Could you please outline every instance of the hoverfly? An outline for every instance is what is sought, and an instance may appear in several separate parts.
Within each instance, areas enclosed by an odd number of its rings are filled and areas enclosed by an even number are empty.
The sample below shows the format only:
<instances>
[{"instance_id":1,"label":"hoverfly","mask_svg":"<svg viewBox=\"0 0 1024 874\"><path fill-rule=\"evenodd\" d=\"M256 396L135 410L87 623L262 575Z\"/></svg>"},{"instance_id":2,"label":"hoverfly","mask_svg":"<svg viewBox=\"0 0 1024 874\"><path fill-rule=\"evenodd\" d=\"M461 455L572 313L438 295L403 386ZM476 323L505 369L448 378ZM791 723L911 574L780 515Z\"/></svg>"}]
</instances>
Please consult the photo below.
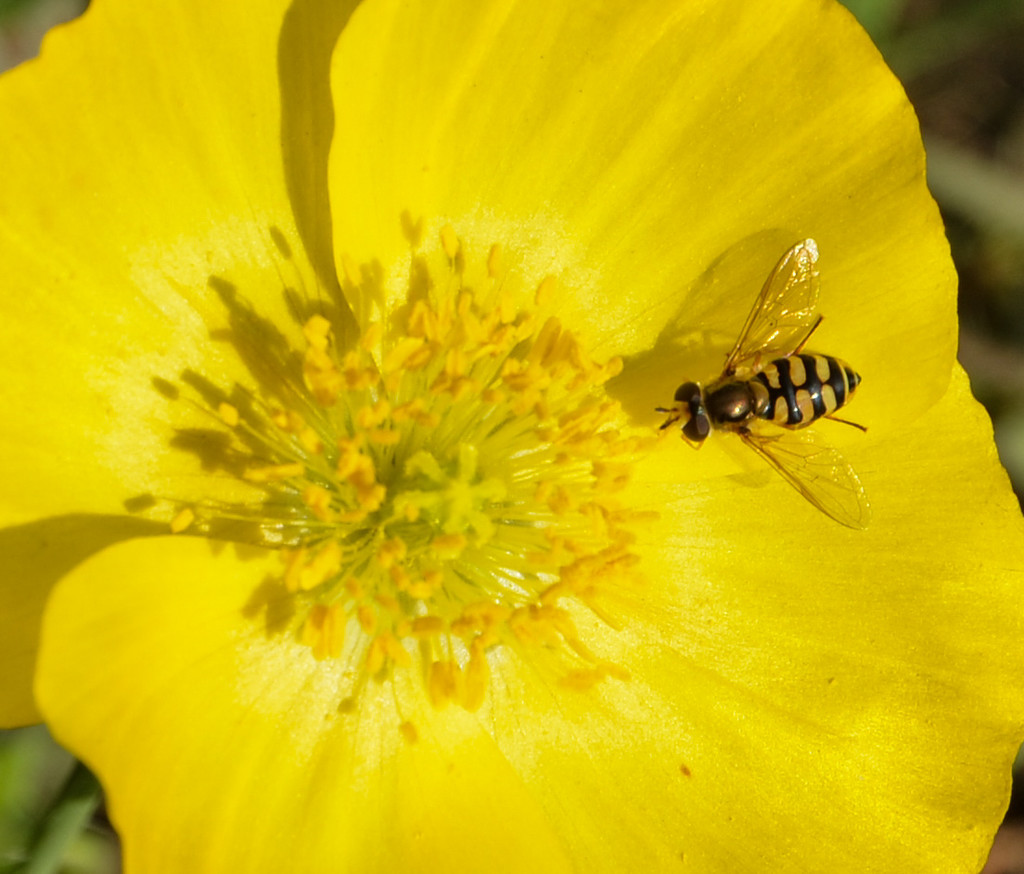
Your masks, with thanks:
<instances>
[{"instance_id":1,"label":"hoverfly","mask_svg":"<svg viewBox=\"0 0 1024 874\"><path fill-rule=\"evenodd\" d=\"M816 311L818 294L817 245L811 238L793 245L781 258L765 282L728 357L721 375L706 387L687 381L676 390L672 407L656 409L668 415L661 429L680 421L683 439L698 449L713 429L735 433L813 505L836 521L851 528L866 529L871 513L859 478L847 461L813 431L801 430L824 417L867 429L833 414L849 402L862 378L845 362L828 355L803 352L804 347L823 319ZM776 432L761 430L769 422L782 429Z\"/></svg>"}]
</instances>

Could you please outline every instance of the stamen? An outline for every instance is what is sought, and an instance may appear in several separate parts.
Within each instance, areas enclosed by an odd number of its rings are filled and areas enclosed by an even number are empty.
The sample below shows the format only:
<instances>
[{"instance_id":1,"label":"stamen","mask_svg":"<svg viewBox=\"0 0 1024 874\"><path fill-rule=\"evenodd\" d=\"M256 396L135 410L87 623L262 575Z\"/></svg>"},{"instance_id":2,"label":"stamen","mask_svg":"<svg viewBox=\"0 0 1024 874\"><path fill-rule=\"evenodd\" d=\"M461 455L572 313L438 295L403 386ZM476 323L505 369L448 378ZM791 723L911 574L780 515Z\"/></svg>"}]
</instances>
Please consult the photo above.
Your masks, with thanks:
<instances>
[{"instance_id":1,"label":"stamen","mask_svg":"<svg viewBox=\"0 0 1024 874\"><path fill-rule=\"evenodd\" d=\"M641 519L616 503L635 460L654 440L631 431L601 386L622 369L620 358L596 363L559 319L546 314L558 286L552 275L538 283L531 308L518 310L509 287L505 251L496 243L477 264L451 226L443 227L434 254L434 289L460 285L452 291L412 295L398 322L365 324L361 335L342 348L329 318L313 314L302 327L305 349L294 354L302 375L293 397L278 392L273 402L215 403L210 411L232 439L224 465L265 495L258 505L179 507L170 529L215 535L229 523L249 522L250 541L282 550L281 591L293 605L290 633L318 660L345 659L355 670L345 698L351 710L367 680L385 681L397 671L417 671L433 706L483 707L500 648L535 662L565 688L583 691L606 679L627 680L627 672L602 658L583 640L574 618L588 610L613 628L618 622L601 604L610 593L618 603L639 580L631 530ZM358 267L342 257L343 280L349 287L358 284ZM398 729L410 744L419 738L415 725L404 719Z\"/></svg>"},{"instance_id":2,"label":"stamen","mask_svg":"<svg viewBox=\"0 0 1024 874\"><path fill-rule=\"evenodd\" d=\"M170 529L172 533L180 533L188 529L195 520L195 511L188 507L184 507L175 515L170 524Z\"/></svg>"}]
</instances>

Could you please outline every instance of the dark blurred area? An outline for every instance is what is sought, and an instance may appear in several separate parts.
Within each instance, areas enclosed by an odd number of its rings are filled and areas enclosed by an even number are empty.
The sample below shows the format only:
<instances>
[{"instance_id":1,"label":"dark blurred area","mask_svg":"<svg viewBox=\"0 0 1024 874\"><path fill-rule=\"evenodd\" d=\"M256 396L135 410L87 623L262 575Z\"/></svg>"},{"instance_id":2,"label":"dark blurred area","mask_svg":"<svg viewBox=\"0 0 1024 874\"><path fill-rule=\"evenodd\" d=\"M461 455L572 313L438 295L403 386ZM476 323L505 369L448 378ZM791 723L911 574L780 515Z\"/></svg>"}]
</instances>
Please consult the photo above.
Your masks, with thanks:
<instances>
[{"instance_id":1,"label":"dark blurred area","mask_svg":"<svg viewBox=\"0 0 1024 874\"><path fill-rule=\"evenodd\" d=\"M929 185L941 208L959 277L960 357L978 397L992 416L997 444L1019 500L1024 496L1024 2L1017 0L846 0L846 4L864 25L903 84L919 118L927 152ZM983 874L1024 874L1024 781L1019 754L1010 806Z\"/></svg>"},{"instance_id":2,"label":"dark blurred area","mask_svg":"<svg viewBox=\"0 0 1024 874\"><path fill-rule=\"evenodd\" d=\"M919 117L928 156L928 183L942 210L960 281L960 357L977 395L992 415L1001 456L1020 499L1024 485L1024 1L1014 0L847 0L846 5L858 16L905 87Z\"/></svg>"}]
</instances>

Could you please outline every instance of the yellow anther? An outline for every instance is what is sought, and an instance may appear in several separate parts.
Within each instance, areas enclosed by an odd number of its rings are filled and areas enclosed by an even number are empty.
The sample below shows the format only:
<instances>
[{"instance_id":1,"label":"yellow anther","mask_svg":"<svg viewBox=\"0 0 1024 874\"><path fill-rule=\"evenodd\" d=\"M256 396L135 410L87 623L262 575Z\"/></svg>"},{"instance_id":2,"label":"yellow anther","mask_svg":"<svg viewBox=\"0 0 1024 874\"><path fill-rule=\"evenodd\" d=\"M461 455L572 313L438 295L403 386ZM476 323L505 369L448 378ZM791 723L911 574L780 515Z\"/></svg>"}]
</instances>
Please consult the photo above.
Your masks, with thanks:
<instances>
[{"instance_id":1,"label":"yellow anther","mask_svg":"<svg viewBox=\"0 0 1024 874\"><path fill-rule=\"evenodd\" d=\"M514 392L524 391L531 386L535 378L541 375L541 371L537 368L530 368L527 363L510 357L503 363L500 375L503 382Z\"/></svg>"},{"instance_id":2,"label":"yellow anther","mask_svg":"<svg viewBox=\"0 0 1024 874\"><path fill-rule=\"evenodd\" d=\"M557 514L564 515L575 509L575 491L560 485L554 492L546 503L549 508Z\"/></svg>"},{"instance_id":3,"label":"yellow anther","mask_svg":"<svg viewBox=\"0 0 1024 874\"><path fill-rule=\"evenodd\" d=\"M464 376L467 372L467 363L465 351L460 348L453 348L448 351L445 357L445 366L444 371L448 376L453 377Z\"/></svg>"},{"instance_id":4,"label":"yellow anther","mask_svg":"<svg viewBox=\"0 0 1024 874\"><path fill-rule=\"evenodd\" d=\"M364 633L368 634L373 634L377 626L377 615L373 608L368 605L360 605L356 612L356 617L359 624Z\"/></svg>"},{"instance_id":5,"label":"yellow anther","mask_svg":"<svg viewBox=\"0 0 1024 874\"><path fill-rule=\"evenodd\" d=\"M539 602L543 605L551 605L556 603L559 599L571 594L572 588L564 579L553 584L539 594Z\"/></svg>"},{"instance_id":6,"label":"yellow anther","mask_svg":"<svg viewBox=\"0 0 1024 874\"><path fill-rule=\"evenodd\" d=\"M386 610L391 613L399 616L402 612L402 608L400 603L396 597L390 594L383 592L378 592L374 597L374 601Z\"/></svg>"},{"instance_id":7,"label":"yellow anther","mask_svg":"<svg viewBox=\"0 0 1024 874\"><path fill-rule=\"evenodd\" d=\"M367 405L360 408L356 414L356 423L359 428L366 429L370 429L378 426L386 420L387 420L391 412L391 405L387 400L382 398L371 405Z\"/></svg>"},{"instance_id":8,"label":"yellow anther","mask_svg":"<svg viewBox=\"0 0 1024 874\"><path fill-rule=\"evenodd\" d=\"M559 684L566 688L582 692L589 691L598 683L609 677L623 681L630 679L628 671L610 662L602 662L592 667L576 669L569 672L559 680Z\"/></svg>"},{"instance_id":9,"label":"yellow anther","mask_svg":"<svg viewBox=\"0 0 1024 874\"><path fill-rule=\"evenodd\" d=\"M460 616L451 623L451 632L460 637L469 637L485 632L507 621L513 613L507 606L491 602L484 601L469 604L464 607Z\"/></svg>"},{"instance_id":10,"label":"yellow anther","mask_svg":"<svg viewBox=\"0 0 1024 874\"><path fill-rule=\"evenodd\" d=\"M427 683L427 689L432 705L436 708L442 707L457 696L461 680L461 669L452 659L432 662L428 670Z\"/></svg>"},{"instance_id":11,"label":"yellow anther","mask_svg":"<svg viewBox=\"0 0 1024 874\"><path fill-rule=\"evenodd\" d=\"M360 342L360 346L364 351L372 353L376 351L379 345L383 335L383 329L380 323L370 323L364 330Z\"/></svg>"},{"instance_id":12,"label":"yellow anther","mask_svg":"<svg viewBox=\"0 0 1024 874\"><path fill-rule=\"evenodd\" d=\"M472 291L468 289L462 289L456 296L456 300L455 311L460 320L472 315L474 299Z\"/></svg>"},{"instance_id":13,"label":"yellow anther","mask_svg":"<svg viewBox=\"0 0 1024 874\"><path fill-rule=\"evenodd\" d=\"M566 546L565 537L551 537L549 547L544 550L531 550L522 556L530 566L536 570L540 571L544 570L549 571L564 567L568 562L572 561L572 553Z\"/></svg>"},{"instance_id":14,"label":"yellow anther","mask_svg":"<svg viewBox=\"0 0 1024 874\"><path fill-rule=\"evenodd\" d=\"M383 363L383 369L385 373L393 373L407 367L409 361L412 356L423 348L424 340L419 337L412 337L406 336L398 340L385 355Z\"/></svg>"},{"instance_id":15,"label":"yellow anther","mask_svg":"<svg viewBox=\"0 0 1024 874\"><path fill-rule=\"evenodd\" d=\"M297 434L307 427L305 420L299 413L291 409L276 411L271 418L273 422L280 430L290 433Z\"/></svg>"},{"instance_id":16,"label":"yellow anther","mask_svg":"<svg viewBox=\"0 0 1024 874\"><path fill-rule=\"evenodd\" d=\"M374 460L368 455L359 455L358 459L345 477L354 486L361 491L372 489L377 480L377 473L374 469Z\"/></svg>"},{"instance_id":17,"label":"yellow anther","mask_svg":"<svg viewBox=\"0 0 1024 874\"><path fill-rule=\"evenodd\" d=\"M282 550L281 557L286 566L283 578L286 589L290 592L295 592L299 590L301 573L305 563L307 552L305 546L292 550Z\"/></svg>"},{"instance_id":18,"label":"yellow anther","mask_svg":"<svg viewBox=\"0 0 1024 874\"><path fill-rule=\"evenodd\" d=\"M577 639L575 628L567 612L563 609L548 605L533 604L516 610L509 619L509 626L520 640L555 647L564 642L574 649Z\"/></svg>"},{"instance_id":19,"label":"yellow anther","mask_svg":"<svg viewBox=\"0 0 1024 874\"><path fill-rule=\"evenodd\" d=\"M343 555L342 550L337 541L331 540L319 549L310 561L306 562L299 575L299 589L304 590L310 590L319 586L339 572Z\"/></svg>"},{"instance_id":20,"label":"yellow anther","mask_svg":"<svg viewBox=\"0 0 1024 874\"><path fill-rule=\"evenodd\" d=\"M497 312L502 325L509 326L514 322L517 316L516 302L512 295L503 290L499 295L497 306ZM505 336L514 339L515 332L510 329L505 331Z\"/></svg>"},{"instance_id":21,"label":"yellow anther","mask_svg":"<svg viewBox=\"0 0 1024 874\"><path fill-rule=\"evenodd\" d=\"M357 495L360 505L359 509L366 513L371 513L376 511L383 503L387 492L385 486L378 484L357 487Z\"/></svg>"},{"instance_id":22,"label":"yellow anther","mask_svg":"<svg viewBox=\"0 0 1024 874\"><path fill-rule=\"evenodd\" d=\"M617 356L610 359L601 370L601 381L604 382L617 376L622 372L624 365L623 359Z\"/></svg>"},{"instance_id":23,"label":"yellow anther","mask_svg":"<svg viewBox=\"0 0 1024 874\"><path fill-rule=\"evenodd\" d=\"M474 361L481 357L486 351L490 336L490 332L476 315L472 311L464 313L460 313L459 324L464 336L463 347L467 360Z\"/></svg>"},{"instance_id":24,"label":"yellow anther","mask_svg":"<svg viewBox=\"0 0 1024 874\"><path fill-rule=\"evenodd\" d=\"M337 369L334 360L325 348L320 348L316 346L309 346L304 355L304 367L307 374L314 373L327 373L332 372Z\"/></svg>"},{"instance_id":25,"label":"yellow anther","mask_svg":"<svg viewBox=\"0 0 1024 874\"><path fill-rule=\"evenodd\" d=\"M469 639L477 634L479 630L475 621L464 617L459 617L451 622L449 630L454 636L465 639Z\"/></svg>"},{"instance_id":26,"label":"yellow anther","mask_svg":"<svg viewBox=\"0 0 1024 874\"><path fill-rule=\"evenodd\" d=\"M324 487L312 483L302 492L302 501L320 521L328 521L334 516L331 507L331 495Z\"/></svg>"},{"instance_id":27,"label":"yellow anther","mask_svg":"<svg viewBox=\"0 0 1024 874\"><path fill-rule=\"evenodd\" d=\"M173 518L170 523L170 531L175 534L180 533L186 530L192 525L196 518L195 512L190 508L186 507L179 511Z\"/></svg>"},{"instance_id":28,"label":"yellow anther","mask_svg":"<svg viewBox=\"0 0 1024 874\"><path fill-rule=\"evenodd\" d=\"M439 535L433 538L431 545L432 550L437 557L443 560L450 560L458 557L467 546L467 540L464 534L457 533Z\"/></svg>"},{"instance_id":29,"label":"yellow anther","mask_svg":"<svg viewBox=\"0 0 1024 874\"><path fill-rule=\"evenodd\" d=\"M460 244L457 236L453 228L449 225L445 225L440 232L442 247L446 255L450 261L454 261L459 252Z\"/></svg>"},{"instance_id":30,"label":"yellow anther","mask_svg":"<svg viewBox=\"0 0 1024 874\"><path fill-rule=\"evenodd\" d=\"M414 420L416 416L422 415L426 410L425 401L421 398L415 398L414 400L398 406L392 411L392 421L399 424Z\"/></svg>"},{"instance_id":31,"label":"yellow anther","mask_svg":"<svg viewBox=\"0 0 1024 874\"><path fill-rule=\"evenodd\" d=\"M478 710L483 703L490 676L489 665L480 640L476 639L471 648L471 654L464 673L464 681L460 703L463 708L471 712Z\"/></svg>"},{"instance_id":32,"label":"yellow anther","mask_svg":"<svg viewBox=\"0 0 1024 874\"><path fill-rule=\"evenodd\" d=\"M369 441L373 444L380 446L395 446L400 442L402 435L402 431L384 428L377 428L369 431L368 434Z\"/></svg>"},{"instance_id":33,"label":"yellow anther","mask_svg":"<svg viewBox=\"0 0 1024 874\"><path fill-rule=\"evenodd\" d=\"M529 362L534 364L543 365L551 356L561 335L561 323L556 317L549 317L536 336L527 357Z\"/></svg>"},{"instance_id":34,"label":"yellow anther","mask_svg":"<svg viewBox=\"0 0 1024 874\"><path fill-rule=\"evenodd\" d=\"M417 600L428 600L436 594L437 588L421 580L408 582L406 591L410 598Z\"/></svg>"},{"instance_id":35,"label":"yellow anther","mask_svg":"<svg viewBox=\"0 0 1024 874\"><path fill-rule=\"evenodd\" d=\"M326 606L321 604L316 604L311 609L302 628L301 641L312 649L312 653L315 659L338 658L342 652L344 641L346 618L341 608L337 605Z\"/></svg>"},{"instance_id":36,"label":"yellow anther","mask_svg":"<svg viewBox=\"0 0 1024 874\"><path fill-rule=\"evenodd\" d=\"M407 522L414 522L421 516L421 508L407 495L397 497L394 503L395 513L395 519L401 519Z\"/></svg>"},{"instance_id":37,"label":"yellow anther","mask_svg":"<svg viewBox=\"0 0 1024 874\"><path fill-rule=\"evenodd\" d=\"M353 509L338 512L336 518L337 522L345 524L354 524L364 522L373 510L360 505Z\"/></svg>"},{"instance_id":38,"label":"yellow anther","mask_svg":"<svg viewBox=\"0 0 1024 874\"><path fill-rule=\"evenodd\" d=\"M554 375L562 375L568 368L573 366L577 357L578 344L570 330L560 332L544 364L553 369Z\"/></svg>"},{"instance_id":39,"label":"yellow anther","mask_svg":"<svg viewBox=\"0 0 1024 874\"><path fill-rule=\"evenodd\" d=\"M303 327L303 334L309 346L314 349L322 351L326 350L329 344L329 338L331 331L330 323L327 319L320 315L314 315L307 321Z\"/></svg>"},{"instance_id":40,"label":"yellow anther","mask_svg":"<svg viewBox=\"0 0 1024 874\"><path fill-rule=\"evenodd\" d=\"M365 474L368 469L372 471L374 464L362 451L362 446L366 440L366 435L360 433L357 437L347 440L338 440L338 463L335 470L340 478L347 480L361 472Z\"/></svg>"},{"instance_id":41,"label":"yellow anther","mask_svg":"<svg viewBox=\"0 0 1024 874\"><path fill-rule=\"evenodd\" d=\"M410 721L406 720L399 725L399 730L405 742L410 745L415 744L418 740L418 732L414 724Z\"/></svg>"},{"instance_id":42,"label":"yellow anther","mask_svg":"<svg viewBox=\"0 0 1024 874\"><path fill-rule=\"evenodd\" d=\"M305 470L305 466L299 462L294 462L249 469L244 474L245 479L258 483L277 482L301 476Z\"/></svg>"},{"instance_id":43,"label":"yellow anther","mask_svg":"<svg viewBox=\"0 0 1024 874\"><path fill-rule=\"evenodd\" d=\"M405 359L404 366L405 370L414 371L419 370L425 367L432 362L436 354L435 348L429 344L424 344L414 351Z\"/></svg>"},{"instance_id":44,"label":"yellow anther","mask_svg":"<svg viewBox=\"0 0 1024 874\"><path fill-rule=\"evenodd\" d=\"M305 547L293 550L284 550L282 556L286 563L284 578L286 589L291 592L309 590L317 587L341 570L342 552L340 545L335 541L329 541L316 550Z\"/></svg>"},{"instance_id":45,"label":"yellow anther","mask_svg":"<svg viewBox=\"0 0 1024 874\"><path fill-rule=\"evenodd\" d=\"M360 457L360 451L365 444L365 437L362 433L358 433L354 436L350 437L340 437L337 442L337 447L341 456L348 458L356 458ZM339 463L339 473L342 467Z\"/></svg>"},{"instance_id":46,"label":"yellow anther","mask_svg":"<svg viewBox=\"0 0 1024 874\"><path fill-rule=\"evenodd\" d=\"M411 636L421 639L428 639L440 635L445 631L446 625L445 621L437 616L431 616L430 615L416 617L411 624L410 632Z\"/></svg>"},{"instance_id":47,"label":"yellow anther","mask_svg":"<svg viewBox=\"0 0 1024 874\"><path fill-rule=\"evenodd\" d=\"M305 427L298 433L298 440L305 450L312 455L322 454L324 448L323 443L316 431L310 427Z\"/></svg>"},{"instance_id":48,"label":"yellow anther","mask_svg":"<svg viewBox=\"0 0 1024 874\"><path fill-rule=\"evenodd\" d=\"M492 245L487 257L487 273L490 278L495 278L500 274L502 266L502 257L503 253L501 244L496 243Z\"/></svg>"},{"instance_id":49,"label":"yellow anther","mask_svg":"<svg viewBox=\"0 0 1024 874\"><path fill-rule=\"evenodd\" d=\"M450 378L441 375L431 387L431 391L437 394L447 393L455 402L471 394L479 394L480 384L475 380L463 377Z\"/></svg>"},{"instance_id":50,"label":"yellow anther","mask_svg":"<svg viewBox=\"0 0 1024 874\"><path fill-rule=\"evenodd\" d=\"M343 356L340 369L337 373L337 379L341 387L350 391L356 391L368 388L375 385L379 380L379 375L375 368L366 362L363 351L357 350L351 350Z\"/></svg>"},{"instance_id":51,"label":"yellow anther","mask_svg":"<svg viewBox=\"0 0 1024 874\"><path fill-rule=\"evenodd\" d=\"M533 499L536 504L546 504L555 487L552 481L548 480L543 480L538 483L533 495Z\"/></svg>"},{"instance_id":52,"label":"yellow anther","mask_svg":"<svg viewBox=\"0 0 1024 874\"><path fill-rule=\"evenodd\" d=\"M381 544L377 551L376 558L378 563L381 568L388 569L397 562L403 561L407 554L407 547L404 541L400 538L395 537L388 540Z\"/></svg>"},{"instance_id":53,"label":"yellow anther","mask_svg":"<svg viewBox=\"0 0 1024 874\"><path fill-rule=\"evenodd\" d=\"M367 650L365 661L365 669L370 676L378 674L383 668L386 662L386 653L385 646L380 637L375 637L371 641Z\"/></svg>"},{"instance_id":54,"label":"yellow anther","mask_svg":"<svg viewBox=\"0 0 1024 874\"><path fill-rule=\"evenodd\" d=\"M388 569L388 575L397 590L401 592L407 592L411 585L411 579L407 570L399 564L392 564Z\"/></svg>"},{"instance_id":55,"label":"yellow anther","mask_svg":"<svg viewBox=\"0 0 1024 874\"><path fill-rule=\"evenodd\" d=\"M221 402L218 406L218 414L221 420L229 427L233 428L237 426L240 419L238 409L232 405L226 402Z\"/></svg>"},{"instance_id":56,"label":"yellow anther","mask_svg":"<svg viewBox=\"0 0 1024 874\"><path fill-rule=\"evenodd\" d=\"M419 299L414 304L408 320L407 332L410 337L423 338L436 343L440 338L439 322L437 314L425 299Z\"/></svg>"},{"instance_id":57,"label":"yellow anther","mask_svg":"<svg viewBox=\"0 0 1024 874\"><path fill-rule=\"evenodd\" d=\"M356 286L360 284L361 278L359 269L349 253L343 253L340 260L341 261L342 273L345 281L351 285Z\"/></svg>"},{"instance_id":58,"label":"yellow anther","mask_svg":"<svg viewBox=\"0 0 1024 874\"><path fill-rule=\"evenodd\" d=\"M391 632L384 632L378 638L382 643L386 655L396 666L403 667L408 667L411 663L411 657L409 653L402 645L400 640Z\"/></svg>"},{"instance_id":59,"label":"yellow anther","mask_svg":"<svg viewBox=\"0 0 1024 874\"><path fill-rule=\"evenodd\" d=\"M305 382L316 401L322 406L327 407L332 406L337 400L340 393L344 387L344 378L331 359L324 353L310 347L307 351L304 361L303 371Z\"/></svg>"},{"instance_id":60,"label":"yellow anther","mask_svg":"<svg viewBox=\"0 0 1024 874\"><path fill-rule=\"evenodd\" d=\"M557 285L557 281L555 277L549 275L542 280L535 293L534 301L537 308L542 309L548 306L554 294Z\"/></svg>"},{"instance_id":61,"label":"yellow anther","mask_svg":"<svg viewBox=\"0 0 1024 874\"><path fill-rule=\"evenodd\" d=\"M625 487L628 483L631 470L628 464L619 464L607 462L594 462L592 469L599 488L611 491L618 491Z\"/></svg>"},{"instance_id":62,"label":"yellow anther","mask_svg":"<svg viewBox=\"0 0 1024 874\"><path fill-rule=\"evenodd\" d=\"M424 573L423 578L408 582L406 591L411 598L419 600L427 600L431 598L440 590L444 578L442 572L435 570L431 570Z\"/></svg>"}]
</instances>

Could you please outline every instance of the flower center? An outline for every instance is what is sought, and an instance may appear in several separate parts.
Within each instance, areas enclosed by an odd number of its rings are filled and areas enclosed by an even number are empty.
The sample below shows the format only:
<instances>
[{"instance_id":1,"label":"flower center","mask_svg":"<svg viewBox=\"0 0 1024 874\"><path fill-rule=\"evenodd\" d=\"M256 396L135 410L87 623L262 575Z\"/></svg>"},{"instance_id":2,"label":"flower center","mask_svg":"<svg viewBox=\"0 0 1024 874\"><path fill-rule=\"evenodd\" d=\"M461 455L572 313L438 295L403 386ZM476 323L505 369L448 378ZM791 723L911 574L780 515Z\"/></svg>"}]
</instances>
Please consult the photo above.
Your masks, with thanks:
<instances>
[{"instance_id":1,"label":"flower center","mask_svg":"<svg viewBox=\"0 0 1024 874\"><path fill-rule=\"evenodd\" d=\"M483 704L494 660L505 650L540 661L557 673L557 681L578 688L626 672L596 656L581 638L574 617L581 607L610 622L601 601L637 581L630 528L637 517L615 501L648 437L627 429L618 407L601 386L622 367L619 359L597 364L555 317L542 315L556 286L553 277L541 281L528 308L517 308L503 286L500 247L493 247L474 278L453 231L445 227L436 259L447 275L421 282L389 324L368 323L358 335L318 313L305 320L300 385L293 395L239 405L223 400L215 406L220 426L230 432L237 471L264 495L256 507L180 506L171 530L216 535L229 518L250 522L254 542L279 548L283 564L277 590L292 604L288 629L319 659L340 659L358 667L348 701L354 701L363 682L403 669L419 670L433 706L454 702L471 711ZM435 289L454 280L451 292Z\"/></svg>"}]
</instances>

